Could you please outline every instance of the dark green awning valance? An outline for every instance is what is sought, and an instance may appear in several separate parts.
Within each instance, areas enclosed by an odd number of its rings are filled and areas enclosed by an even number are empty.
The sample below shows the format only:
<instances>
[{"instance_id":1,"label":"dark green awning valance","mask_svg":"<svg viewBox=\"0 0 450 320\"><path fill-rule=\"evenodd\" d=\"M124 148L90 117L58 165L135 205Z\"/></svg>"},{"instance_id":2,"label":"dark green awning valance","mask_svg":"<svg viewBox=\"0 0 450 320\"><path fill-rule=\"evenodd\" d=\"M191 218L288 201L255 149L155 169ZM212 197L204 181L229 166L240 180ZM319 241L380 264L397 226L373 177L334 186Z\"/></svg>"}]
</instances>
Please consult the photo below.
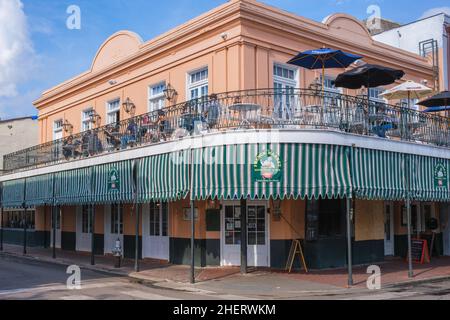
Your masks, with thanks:
<instances>
[{"instance_id":1,"label":"dark green awning valance","mask_svg":"<svg viewBox=\"0 0 450 320\"><path fill-rule=\"evenodd\" d=\"M443 159L414 155L410 155L411 181L411 195L412 199L420 201L450 201L450 184L449 180L450 166L450 159Z\"/></svg>"},{"instance_id":2,"label":"dark green awning valance","mask_svg":"<svg viewBox=\"0 0 450 320\"><path fill-rule=\"evenodd\" d=\"M26 181L25 203L27 207L37 206L44 205L49 205L53 204L53 174L48 174L46 175L39 176L28 178L27 177Z\"/></svg>"},{"instance_id":3,"label":"dark green awning valance","mask_svg":"<svg viewBox=\"0 0 450 320\"><path fill-rule=\"evenodd\" d=\"M374 200L400 200L405 199L406 193L405 179L404 154L386 151L358 148L354 148L352 151L351 163L352 171L352 184L356 198Z\"/></svg>"},{"instance_id":4,"label":"dark green awning valance","mask_svg":"<svg viewBox=\"0 0 450 320\"><path fill-rule=\"evenodd\" d=\"M247 196L251 199L286 198L317 198L321 197L336 198L341 198L351 194L351 181L347 147L341 146L310 144L246 144L211 147L194 150L193 183L193 189L192 198L197 199L205 199L209 197L221 199L240 199Z\"/></svg>"},{"instance_id":5,"label":"dark green awning valance","mask_svg":"<svg viewBox=\"0 0 450 320\"><path fill-rule=\"evenodd\" d=\"M54 200L56 205L68 205L89 204L91 200L91 193L92 167L83 168L60 172L55 173L54 180L55 178Z\"/></svg>"},{"instance_id":6,"label":"dark green awning valance","mask_svg":"<svg viewBox=\"0 0 450 320\"><path fill-rule=\"evenodd\" d=\"M2 207L7 208L22 208L24 204L25 179L20 179L16 180L3 182L2 187Z\"/></svg>"},{"instance_id":7,"label":"dark green awning valance","mask_svg":"<svg viewBox=\"0 0 450 320\"><path fill-rule=\"evenodd\" d=\"M141 159L138 168L138 198L140 202L163 201L175 201L186 197L189 191L190 186L189 182L190 158L191 150L184 150L182 151L157 155Z\"/></svg>"},{"instance_id":8,"label":"dark green awning valance","mask_svg":"<svg viewBox=\"0 0 450 320\"><path fill-rule=\"evenodd\" d=\"M92 203L98 204L132 202L133 200L133 166L134 162L130 160L113 163L100 165L93 168L93 175L91 199Z\"/></svg>"}]
</instances>

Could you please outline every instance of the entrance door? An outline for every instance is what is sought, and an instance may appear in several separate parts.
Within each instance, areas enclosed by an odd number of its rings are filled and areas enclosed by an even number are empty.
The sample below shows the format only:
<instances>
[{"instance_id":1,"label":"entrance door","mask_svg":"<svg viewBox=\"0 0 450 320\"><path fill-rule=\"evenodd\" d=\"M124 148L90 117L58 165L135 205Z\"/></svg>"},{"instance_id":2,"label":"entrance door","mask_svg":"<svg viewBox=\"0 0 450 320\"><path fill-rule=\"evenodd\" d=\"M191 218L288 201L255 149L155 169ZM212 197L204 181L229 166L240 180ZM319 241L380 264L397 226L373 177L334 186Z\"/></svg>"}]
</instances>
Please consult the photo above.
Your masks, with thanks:
<instances>
[{"instance_id":1,"label":"entrance door","mask_svg":"<svg viewBox=\"0 0 450 320\"><path fill-rule=\"evenodd\" d=\"M104 246L104 253L112 253L115 247L116 240L118 239L121 241L122 253L124 249L123 232L123 204L113 204L105 206L105 223Z\"/></svg>"},{"instance_id":2,"label":"entrance door","mask_svg":"<svg viewBox=\"0 0 450 320\"><path fill-rule=\"evenodd\" d=\"M446 203L442 203L440 206L440 225L442 226L443 230L442 229L443 235L444 255L446 256L450 256L450 204Z\"/></svg>"},{"instance_id":3,"label":"entrance door","mask_svg":"<svg viewBox=\"0 0 450 320\"><path fill-rule=\"evenodd\" d=\"M54 209L56 212L56 222L54 220L53 209L51 212L51 228L52 228L50 232L50 247L54 246L53 245L53 231L54 223L56 223L56 231L55 243L55 247L60 249L61 247L61 224L62 212L61 208L58 207Z\"/></svg>"},{"instance_id":4,"label":"entrance door","mask_svg":"<svg viewBox=\"0 0 450 320\"><path fill-rule=\"evenodd\" d=\"M168 203L151 203L143 206L143 255L144 258L150 258L164 260L169 260L169 254L168 215Z\"/></svg>"},{"instance_id":5,"label":"entrance door","mask_svg":"<svg viewBox=\"0 0 450 320\"><path fill-rule=\"evenodd\" d=\"M247 207L247 258L248 266L269 266L268 222L267 215L267 207L266 202L248 202ZM241 247L241 212L240 203L236 202L229 202L223 204L222 217L222 246L221 265L226 266L236 266L240 265Z\"/></svg>"},{"instance_id":6,"label":"entrance door","mask_svg":"<svg viewBox=\"0 0 450 320\"><path fill-rule=\"evenodd\" d=\"M384 230L385 228L384 237L384 248L385 256L393 256L394 254L394 210L393 203L391 202L386 202L384 206Z\"/></svg>"},{"instance_id":7,"label":"entrance door","mask_svg":"<svg viewBox=\"0 0 450 320\"><path fill-rule=\"evenodd\" d=\"M91 252L91 248L92 244L91 242L92 236L92 206L78 206L76 211L77 215L77 219L76 230L77 234L76 239L76 251Z\"/></svg>"}]
</instances>

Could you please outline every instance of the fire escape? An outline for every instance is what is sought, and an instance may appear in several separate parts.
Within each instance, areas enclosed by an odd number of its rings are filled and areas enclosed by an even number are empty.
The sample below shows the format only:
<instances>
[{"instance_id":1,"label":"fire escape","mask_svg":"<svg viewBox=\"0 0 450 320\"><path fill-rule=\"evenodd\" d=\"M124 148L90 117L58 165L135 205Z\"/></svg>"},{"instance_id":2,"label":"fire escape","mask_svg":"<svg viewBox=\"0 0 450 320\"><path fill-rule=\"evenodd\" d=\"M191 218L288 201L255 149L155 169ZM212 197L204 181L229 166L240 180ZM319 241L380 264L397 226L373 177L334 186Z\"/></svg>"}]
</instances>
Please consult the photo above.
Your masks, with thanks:
<instances>
[{"instance_id":1,"label":"fire escape","mask_svg":"<svg viewBox=\"0 0 450 320\"><path fill-rule=\"evenodd\" d=\"M432 86L435 91L440 91L439 72L439 60L438 41L434 39L430 39L419 42L419 49L421 56L430 59L432 63L433 73L433 86Z\"/></svg>"}]
</instances>

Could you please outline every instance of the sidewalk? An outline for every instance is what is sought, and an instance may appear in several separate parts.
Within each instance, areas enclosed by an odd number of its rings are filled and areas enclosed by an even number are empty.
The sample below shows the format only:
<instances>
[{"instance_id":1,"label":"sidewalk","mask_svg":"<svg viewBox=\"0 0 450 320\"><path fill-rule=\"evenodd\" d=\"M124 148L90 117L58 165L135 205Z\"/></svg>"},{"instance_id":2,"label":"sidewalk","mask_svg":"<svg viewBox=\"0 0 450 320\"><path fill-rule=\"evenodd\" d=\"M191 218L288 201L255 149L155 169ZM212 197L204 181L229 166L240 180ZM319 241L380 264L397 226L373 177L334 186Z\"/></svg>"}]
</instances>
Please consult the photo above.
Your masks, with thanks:
<instances>
[{"instance_id":1,"label":"sidewalk","mask_svg":"<svg viewBox=\"0 0 450 320\"><path fill-rule=\"evenodd\" d=\"M299 294L331 295L366 290L366 282L369 276L366 272L367 267L358 266L353 268L355 286L351 289L347 288L347 269L340 269L312 271L307 274L302 271L289 274L285 272L266 269L251 270L247 275L241 275L238 267L225 268L221 267L201 268L196 268L196 285L189 284L189 266L172 265L155 260L147 259L140 261L140 273L134 273L134 260L124 259L122 268L118 269L114 268L114 259L110 256L96 256L96 266L90 266L90 254L79 253L57 250L57 259L52 259L52 249L34 248L29 248L27 256L23 256L22 246L5 245L3 254L41 261L66 265L76 264L82 268L103 272L120 276L127 276L136 280L146 282L152 285L181 291L224 293L231 295L246 295L261 298L289 298ZM433 258L431 264L424 265L414 264L414 272L415 276L412 280L408 278L407 273L408 264L404 260L398 259L391 259L380 264L383 288L442 278L450 278L450 257Z\"/></svg>"}]
</instances>

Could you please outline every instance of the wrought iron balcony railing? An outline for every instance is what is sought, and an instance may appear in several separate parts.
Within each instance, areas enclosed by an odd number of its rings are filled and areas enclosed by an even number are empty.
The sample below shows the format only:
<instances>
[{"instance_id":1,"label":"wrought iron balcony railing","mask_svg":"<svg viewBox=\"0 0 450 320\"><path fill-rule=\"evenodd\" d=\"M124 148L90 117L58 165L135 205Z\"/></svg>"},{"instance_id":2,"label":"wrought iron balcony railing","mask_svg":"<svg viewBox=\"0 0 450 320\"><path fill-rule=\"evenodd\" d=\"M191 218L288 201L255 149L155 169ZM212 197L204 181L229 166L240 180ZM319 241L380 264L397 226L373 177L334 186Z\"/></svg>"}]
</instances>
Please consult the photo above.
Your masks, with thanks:
<instances>
[{"instance_id":1,"label":"wrought iron balcony railing","mask_svg":"<svg viewBox=\"0 0 450 320\"><path fill-rule=\"evenodd\" d=\"M75 160L110 152L179 139L188 136L226 130L250 129L327 129L363 135L430 144L450 148L450 118L424 113L414 110L372 101L368 102L366 97L356 97L333 92L304 89L281 90L267 89L231 92L213 95L189 101L84 132L71 135L62 139L42 144L4 156L4 171L9 172L21 169Z\"/></svg>"}]
</instances>

